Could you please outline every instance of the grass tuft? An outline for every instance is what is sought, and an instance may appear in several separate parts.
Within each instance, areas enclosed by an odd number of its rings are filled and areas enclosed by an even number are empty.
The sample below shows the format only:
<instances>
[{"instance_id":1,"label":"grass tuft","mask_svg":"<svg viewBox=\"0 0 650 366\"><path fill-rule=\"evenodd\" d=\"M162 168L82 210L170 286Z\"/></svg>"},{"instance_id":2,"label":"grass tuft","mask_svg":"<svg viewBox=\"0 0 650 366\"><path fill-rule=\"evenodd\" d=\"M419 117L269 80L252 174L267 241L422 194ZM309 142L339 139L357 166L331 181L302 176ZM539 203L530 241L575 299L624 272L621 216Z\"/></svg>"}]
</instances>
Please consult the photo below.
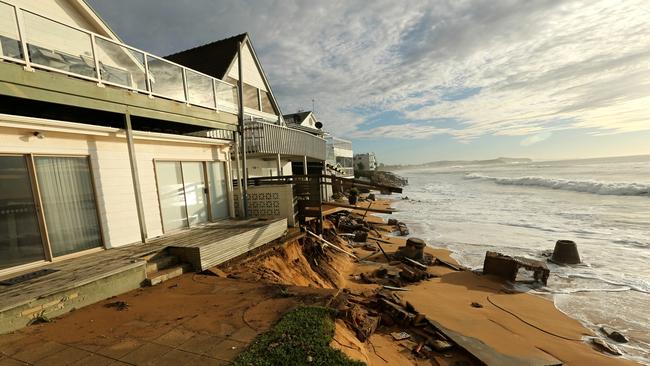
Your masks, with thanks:
<instances>
[{"instance_id":1,"label":"grass tuft","mask_svg":"<svg viewBox=\"0 0 650 366\"><path fill-rule=\"evenodd\" d=\"M344 353L329 346L334 333L334 324L335 310L321 307L299 307L285 315L275 327L258 337L233 363L237 366L293 365L344 366L358 366L365 364L362 362L349 359Z\"/></svg>"}]
</instances>

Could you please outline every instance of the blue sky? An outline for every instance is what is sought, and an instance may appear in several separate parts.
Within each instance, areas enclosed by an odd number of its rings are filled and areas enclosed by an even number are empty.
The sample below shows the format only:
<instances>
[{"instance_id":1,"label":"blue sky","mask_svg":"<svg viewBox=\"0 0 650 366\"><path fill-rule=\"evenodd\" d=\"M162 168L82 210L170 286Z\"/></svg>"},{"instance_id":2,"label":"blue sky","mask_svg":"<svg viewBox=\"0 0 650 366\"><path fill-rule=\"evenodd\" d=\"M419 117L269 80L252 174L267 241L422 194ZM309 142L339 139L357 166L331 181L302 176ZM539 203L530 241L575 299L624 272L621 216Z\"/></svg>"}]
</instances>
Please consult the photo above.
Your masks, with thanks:
<instances>
[{"instance_id":1,"label":"blue sky","mask_svg":"<svg viewBox=\"0 0 650 366\"><path fill-rule=\"evenodd\" d=\"M161 56L243 32L249 32L284 114L311 108L314 97L317 116L328 131L353 140L357 152L374 151L383 163L403 163L458 159L486 159L502 156L554 159L650 153L650 3L641 0L580 2L552 0L376 1L311 1L201 0L183 1L161 0L89 0L110 25L128 43Z\"/></svg>"}]
</instances>

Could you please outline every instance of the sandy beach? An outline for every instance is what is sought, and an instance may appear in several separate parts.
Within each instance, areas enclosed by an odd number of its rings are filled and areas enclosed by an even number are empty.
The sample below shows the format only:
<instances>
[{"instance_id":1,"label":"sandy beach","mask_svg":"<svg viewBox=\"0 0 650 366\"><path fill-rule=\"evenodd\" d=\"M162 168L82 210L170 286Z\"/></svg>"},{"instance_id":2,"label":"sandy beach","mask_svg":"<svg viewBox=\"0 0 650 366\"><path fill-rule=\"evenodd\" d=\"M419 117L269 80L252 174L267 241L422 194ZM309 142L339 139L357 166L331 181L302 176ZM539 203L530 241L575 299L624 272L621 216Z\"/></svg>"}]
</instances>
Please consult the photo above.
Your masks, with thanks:
<instances>
[{"instance_id":1,"label":"sandy beach","mask_svg":"<svg viewBox=\"0 0 650 366\"><path fill-rule=\"evenodd\" d=\"M336 234L334 221L326 221L325 239L339 249L323 245L309 236L272 246L260 252L202 274L187 274L154 287L137 290L73 312L47 323L34 325L12 334L0 337L3 352L13 358L57 364L108 364L114 361L141 365L143 360L158 360L158 364L174 364L180 360L187 363L222 364L233 361L258 336L272 327L285 314L298 306L313 305L343 308L356 305L368 318L378 314L381 319L366 339L360 341L358 330L344 311L340 311L330 346L367 365L556 365L634 365L631 361L606 355L590 344L587 338L595 336L591 331L556 309L551 301L535 295L515 292L501 279L466 270L451 257L449 250L426 247L425 251L435 262L426 267L427 279L406 284L392 295L420 320L434 326L453 347L440 353L423 347L422 332L414 325L388 321L371 305L387 293L380 283L373 283L373 273L382 268L389 271L404 269L403 263L386 259L379 247L391 258L405 243L407 238L388 235L397 229L360 208L349 213L353 217L362 218L371 228L367 243L360 245L348 240L349 236ZM371 207L387 209L391 201L375 201ZM398 341L392 336L396 332L406 332L410 337ZM330 216L351 210L329 207Z\"/></svg>"}]
</instances>

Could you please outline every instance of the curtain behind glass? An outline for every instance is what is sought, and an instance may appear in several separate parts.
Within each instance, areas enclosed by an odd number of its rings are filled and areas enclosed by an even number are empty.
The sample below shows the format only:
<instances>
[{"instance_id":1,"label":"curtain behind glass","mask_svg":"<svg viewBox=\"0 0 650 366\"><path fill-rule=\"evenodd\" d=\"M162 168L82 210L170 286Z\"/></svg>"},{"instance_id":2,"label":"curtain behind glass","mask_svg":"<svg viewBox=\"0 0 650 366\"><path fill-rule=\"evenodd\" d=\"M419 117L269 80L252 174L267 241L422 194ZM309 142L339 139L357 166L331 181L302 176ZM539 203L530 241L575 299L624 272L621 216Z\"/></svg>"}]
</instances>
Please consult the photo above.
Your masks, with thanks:
<instances>
[{"instance_id":1,"label":"curtain behind glass","mask_svg":"<svg viewBox=\"0 0 650 366\"><path fill-rule=\"evenodd\" d=\"M39 188L43 205L48 235L53 255L59 256L101 246L101 240L96 205L88 161L86 157L35 157L35 165Z\"/></svg>"}]
</instances>

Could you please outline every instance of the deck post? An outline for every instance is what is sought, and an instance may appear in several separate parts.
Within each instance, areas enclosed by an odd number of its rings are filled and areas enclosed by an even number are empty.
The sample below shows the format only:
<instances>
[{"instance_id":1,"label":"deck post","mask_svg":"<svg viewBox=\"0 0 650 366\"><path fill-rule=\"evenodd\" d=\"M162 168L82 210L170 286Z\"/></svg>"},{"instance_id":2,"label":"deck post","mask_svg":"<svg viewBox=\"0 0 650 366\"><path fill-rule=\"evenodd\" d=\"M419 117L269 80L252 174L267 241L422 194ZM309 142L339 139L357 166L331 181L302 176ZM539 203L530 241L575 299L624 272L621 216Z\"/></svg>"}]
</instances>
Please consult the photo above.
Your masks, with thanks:
<instances>
[{"instance_id":1,"label":"deck post","mask_svg":"<svg viewBox=\"0 0 650 366\"><path fill-rule=\"evenodd\" d=\"M281 155L279 152L277 155L277 175L278 177L283 175L282 170L281 159Z\"/></svg>"},{"instance_id":2,"label":"deck post","mask_svg":"<svg viewBox=\"0 0 650 366\"><path fill-rule=\"evenodd\" d=\"M238 56L238 87L239 91L238 95L239 103L239 109L238 113L241 144L242 164L242 190L243 188L242 197L243 207L244 213L243 218L248 219L248 192L247 181L248 177L247 170L246 147L245 136L244 111L243 90L243 68L242 51L243 43L239 41Z\"/></svg>"},{"instance_id":3,"label":"deck post","mask_svg":"<svg viewBox=\"0 0 650 366\"><path fill-rule=\"evenodd\" d=\"M139 178L134 146L132 129L130 112L128 110L125 115L125 122L127 143L130 162L131 172L134 189L135 198L141 238L142 243L145 243L147 238L147 232L143 207L141 189Z\"/></svg>"},{"instance_id":4,"label":"deck post","mask_svg":"<svg viewBox=\"0 0 650 366\"><path fill-rule=\"evenodd\" d=\"M244 218L243 194L243 190L242 186L243 184L241 174L241 167L239 151L239 139L238 132L232 134L235 136L234 141L234 149L236 173L237 185L239 196L239 217Z\"/></svg>"},{"instance_id":5,"label":"deck post","mask_svg":"<svg viewBox=\"0 0 650 366\"><path fill-rule=\"evenodd\" d=\"M303 175L308 175L308 164L307 158L306 154L303 158Z\"/></svg>"}]
</instances>

